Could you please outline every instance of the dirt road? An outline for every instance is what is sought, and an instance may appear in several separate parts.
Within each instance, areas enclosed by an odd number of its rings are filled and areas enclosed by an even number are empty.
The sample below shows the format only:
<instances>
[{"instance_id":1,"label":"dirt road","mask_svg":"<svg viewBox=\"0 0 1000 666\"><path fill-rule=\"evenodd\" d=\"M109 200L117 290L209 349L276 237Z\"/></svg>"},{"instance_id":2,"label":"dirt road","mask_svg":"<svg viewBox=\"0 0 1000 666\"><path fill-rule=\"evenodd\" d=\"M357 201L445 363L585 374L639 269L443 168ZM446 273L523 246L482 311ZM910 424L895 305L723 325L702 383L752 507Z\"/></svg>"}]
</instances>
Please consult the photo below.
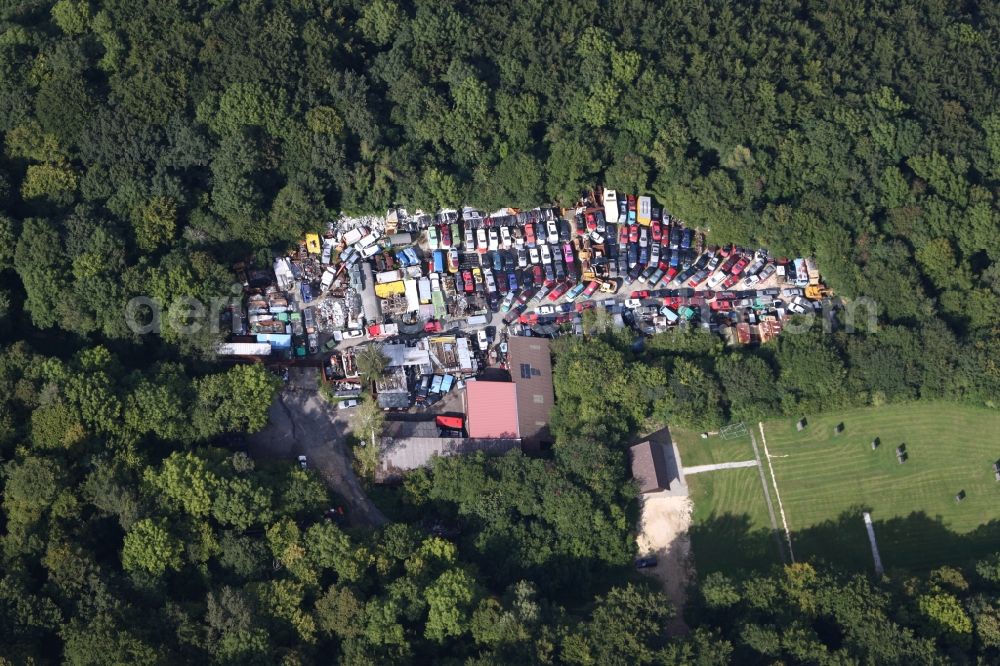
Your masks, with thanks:
<instances>
[{"instance_id":1,"label":"dirt road","mask_svg":"<svg viewBox=\"0 0 1000 666\"><path fill-rule=\"evenodd\" d=\"M655 555L658 560L658 566L641 570L662 582L665 593L675 608L675 616L667 623L667 633L674 636L684 634L689 630L681 614L685 605L687 586L694 577L689 530L691 522L692 505L688 496L675 496L663 495L643 498L642 503L642 515L640 529L637 539L639 555Z\"/></svg>"},{"instance_id":2,"label":"dirt road","mask_svg":"<svg viewBox=\"0 0 1000 666\"><path fill-rule=\"evenodd\" d=\"M347 447L345 439L354 410L335 410L319 396L316 381L316 371L308 368L291 368L289 381L270 408L268 427L250 438L250 452L255 457L295 460L298 455L305 455L311 468L317 470L331 489L344 498L350 523L354 526L375 526L385 524L388 520L367 496L351 465L351 454Z\"/></svg>"}]
</instances>

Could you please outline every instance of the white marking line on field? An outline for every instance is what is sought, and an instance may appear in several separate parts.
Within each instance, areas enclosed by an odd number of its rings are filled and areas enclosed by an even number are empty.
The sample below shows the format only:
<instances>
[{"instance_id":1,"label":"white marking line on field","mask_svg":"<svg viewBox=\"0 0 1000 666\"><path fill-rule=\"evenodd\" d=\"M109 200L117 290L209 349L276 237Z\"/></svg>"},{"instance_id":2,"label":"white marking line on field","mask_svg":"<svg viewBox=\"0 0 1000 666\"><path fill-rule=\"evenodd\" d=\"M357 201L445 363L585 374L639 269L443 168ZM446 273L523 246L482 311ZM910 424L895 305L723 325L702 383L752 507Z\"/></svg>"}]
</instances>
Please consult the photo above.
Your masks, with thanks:
<instances>
[{"instance_id":1,"label":"white marking line on field","mask_svg":"<svg viewBox=\"0 0 1000 666\"><path fill-rule=\"evenodd\" d=\"M884 571L883 565L881 560L876 541L872 520L869 512L863 512L863 517L867 531L873 556L876 575L883 575Z\"/></svg>"},{"instance_id":2,"label":"white marking line on field","mask_svg":"<svg viewBox=\"0 0 1000 666\"><path fill-rule=\"evenodd\" d=\"M771 529L771 534L775 541L776 550L783 563L786 560L780 539L778 526L768 485L763 466L759 449L752 431L744 430L744 433L749 437L757 463L757 467L762 489L768 512Z\"/></svg>"},{"instance_id":3,"label":"white marking line on field","mask_svg":"<svg viewBox=\"0 0 1000 666\"><path fill-rule=\"evenodd\" d=\"M758 465L757 460L748 460L744 461L729 462L688 467L684 467L684 474L687 475L726 469L753 467Z\"/></svg>"},{"instance_id":4,"label":"white marking line on field","mask_svg":"<svg viewBox=\"0 0 1000 666\"><path fill-rule=\"evenodd\" d=\"M779 510L784 528L790 557L793 564L795 560L790 533L787 522L775 476L770 460L770 455L767 448L766 439L763 428L763 423L759 422L759 428L762 440L765 456L770 473L777 501L779 506Z\"/></svg>"}]
</instances>

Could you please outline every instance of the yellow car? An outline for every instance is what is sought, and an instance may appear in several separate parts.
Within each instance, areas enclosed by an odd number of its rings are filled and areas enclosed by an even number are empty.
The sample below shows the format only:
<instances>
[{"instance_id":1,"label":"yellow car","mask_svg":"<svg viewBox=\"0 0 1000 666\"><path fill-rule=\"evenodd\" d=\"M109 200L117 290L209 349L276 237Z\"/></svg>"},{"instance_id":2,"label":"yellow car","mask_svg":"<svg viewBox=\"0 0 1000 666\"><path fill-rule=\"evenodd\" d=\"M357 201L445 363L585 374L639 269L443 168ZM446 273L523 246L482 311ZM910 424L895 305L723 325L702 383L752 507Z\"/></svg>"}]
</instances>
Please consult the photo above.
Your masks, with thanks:
<instances>
[{"instance_id":1,"label":"yellow car","mask_svg":"<svg viewBox=\"0 0 1000 666\"><path fill-rule=\"evenodd\" d=\"M484 280L482 270L478 267L473 267L472 271L475 284L479 285L483 284Z\"/></svg>"}]
</instances>

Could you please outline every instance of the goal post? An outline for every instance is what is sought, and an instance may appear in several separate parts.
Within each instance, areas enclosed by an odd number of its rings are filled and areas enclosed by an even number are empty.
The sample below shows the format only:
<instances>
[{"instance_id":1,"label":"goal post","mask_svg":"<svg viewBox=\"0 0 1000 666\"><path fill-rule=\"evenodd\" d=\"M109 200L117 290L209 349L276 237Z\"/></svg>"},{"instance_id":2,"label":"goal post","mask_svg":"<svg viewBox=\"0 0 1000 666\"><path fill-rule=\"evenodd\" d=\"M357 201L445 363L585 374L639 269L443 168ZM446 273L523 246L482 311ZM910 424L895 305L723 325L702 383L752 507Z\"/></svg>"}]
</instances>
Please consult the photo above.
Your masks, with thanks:
<instances>
[{"instance_id":1,"label":"goal post","mask_svg":"<svg viewBox=\"0 0 1000 666\"><path fill-rule=\"evenodd\" d=\"M722 439L729 440L747 436L748 432L745 425L742 421L736 423L730 424L720 429L719 434Z\"/></svg>"}]
</instances>

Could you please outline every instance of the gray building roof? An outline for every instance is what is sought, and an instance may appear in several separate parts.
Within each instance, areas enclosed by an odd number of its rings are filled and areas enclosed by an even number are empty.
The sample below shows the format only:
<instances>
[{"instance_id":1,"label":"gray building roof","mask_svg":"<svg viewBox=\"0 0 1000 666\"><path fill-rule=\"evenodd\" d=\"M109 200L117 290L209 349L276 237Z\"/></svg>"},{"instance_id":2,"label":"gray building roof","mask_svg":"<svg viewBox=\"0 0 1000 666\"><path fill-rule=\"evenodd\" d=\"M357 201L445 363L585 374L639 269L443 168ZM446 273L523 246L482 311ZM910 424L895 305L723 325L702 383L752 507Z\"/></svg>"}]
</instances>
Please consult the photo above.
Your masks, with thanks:
<instances>
[{"instance_id":1,"label":"gray building roof","mask_svg":"<svg viewBox=\"0 0 1000 666\"><path fill-rule=\"evenodd\" d=\"M413 423L409 422L403 426L390 428L394 433L409 435L401 437L383 436L380 462L376 474L376 481L383 482L398 479L404 472L428 465L435 456L459 455L482 451L490 455L501 455L519 446L519 439L509 439L443 438L438 436L438 430L433 420ZM430 433L433 429L433 436L418 436Z\"/></svg>"},{"instance_id":2,"label":"gray building roof","mask_svg":"<svg viewBox=\"0 0 1000 666\"><path fill-rule=\"evenodd\" d=\"M640 492L644 494L668 490L673 477L665 455L664 447L658 443L647 441L630 447L630 454L633 476L638 485Z\"/></svg>"},{"instance_id":3,"label":"gray building roof","mask_svg":"<svg viewBox=\"0 0 1000 666\"><path fill-rule=\"evenodd\" d=\"M527 446L537 447L551 439L549 428L550 416L554 401L554 393L549 339L533 337L511 337L509 341L510 376L517 387L517 407L519 430L521 436Z\"/></svg>"}]
</instances>

